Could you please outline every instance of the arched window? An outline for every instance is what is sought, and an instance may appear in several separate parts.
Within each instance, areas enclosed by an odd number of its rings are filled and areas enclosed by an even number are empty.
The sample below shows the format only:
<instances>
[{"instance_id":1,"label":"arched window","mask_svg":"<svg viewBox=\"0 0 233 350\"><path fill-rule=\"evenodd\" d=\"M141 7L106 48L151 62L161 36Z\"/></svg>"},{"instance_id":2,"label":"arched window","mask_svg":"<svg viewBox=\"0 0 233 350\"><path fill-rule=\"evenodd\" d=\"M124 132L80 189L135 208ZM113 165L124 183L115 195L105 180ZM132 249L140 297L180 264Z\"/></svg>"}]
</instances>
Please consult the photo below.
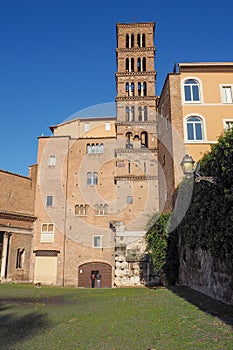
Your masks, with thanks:
<instances>
[{"instance_id":1,"label":"arched window","mask_svg":"<svg viewBox=\"0 0 233 350\"><path fill-rule=\"evenodd\" d=\"M128 96L129 94L129 84L130 83L126 82L125 89Z\"/></svg>"},{"instance_id":2,"label":"arched window","mask_svg":"<svg viewBox=\"0 0 233 350\"><path fill-rule=\"evenodd\" d=\"M147 96L147 83L145 82L143 82L143 88L142 86L143 90L143 96Z\"/></svg>"},{"instance_id":3,"label":"arched window","mask_svg":"<svg viewBox=\"0 0 233 350\"><path fill-rule=\"evenodd\" d=\"M141 82L138 82L138 96L141 96L141 92L142 86Z\"/></svg>"},{"instance_id":4,"label":"arched window","mask_svg":"<svg viewBox=\"0 0 233 350\"><path fill-rule=\"evenodd\" d=\"M95 148L96 150L95 145L96 144L92 144L91 147L91 153L95 153Z\"/></svg>"},{"instance_id":5,"label":"arched window","mask_svg":"<svg viewBox=\"0 0 233 350\"><path fill-rule=\"evenodd\" d=\"M127 105L125 109L126 117L126 121L129 121L129 116L130 110L128 106Z\"/></svg>"},{"instance_id":6,"label":"arched window","mask_svg":"<svg viewBox=\"0 0 233 350\"><path fill-rule=\"evenodd\" d=\"M186 122L187 128L187 140L194 141L202 141L203 139L203 122L201 118L200 117L192 116L193 117L189 117Z\"/></svg>"},{"instance_id":7,"label":"arched window","mask_svg":"<svg viewBox=\"0 0 233 350\"><path fill-rule=\"evenodd\" d=\"M91 145L89 144L87 144L86 148L86 152L89 153L91 153Z\"/></svg>"},{"instance_id":8,"label":"arched window","mask_svg":"<svg viewBox=\"0 0 233 350\"><path fill-rule=\"evenodd\" d=\"M102 142L99 147L99 153L104 153L104 145Z\"/></svg>"},{"instance_id":9,"label":"arched window","mask_svg":"<svg viewBox=\"0 0 233 350\"><path fill-rule=\"evenodd\" d=\"M25 251L24 247L23 249L18 248L17 250L16 263L16 269L20 269L23 268L25 257Z\"/></svg>"},{"instance_id":10,"label":"arched window","mask_svg":"<svg viewBox=\"0 0 233 350\"><path fill-rule=\"evenodd\" d=\"M126 34L126 48L129 48L134 47L134 34Z\"/></svg>"},{"instance_id":11,"label":"arched window","mask_svg":"<svg viewBox=\"0 0 233 350\"><path fill-rule=\"evenodd\" d=\"M78 216L86 216L88 212L88 206L87 204L85 205L75 205L75 215Z\"/></svg>"},{"instance_id":12,"label":"arched window","mask_svg":"<svg viewBox=\"0 0 233 350\"><path fill-rule=\"evenodd\" d=\"M146 37L145 39L145 34L142 34L142 47L143 47L147 46L145 45L146 43L146 39L145 41Z\"/></svg>"},{"instance_id":13,"label":"arched window","mask_svg":"<svg viewBox=\"0 0 233 350\"><path fill-rule=\"evenodd\" d=\"M98 173L96 172L93 173L89 172L87 174L87 186L93 186L98 185Z\"/></svg>"},{"instance_id":14,"label":"arched window","mask_svg":"<svg viewBox=\"0 0 233 350\"><path fill-rule=\"evenodd\" d=\"M126 48L129 48L129 34L126 34Z\"/></svg>"},{"instance_id":15,"label":"arched window","mask_svg":"<svg viewBox=\"0 0 233 350\"><path fill-rule=\"evenodd\" d=\"M137 43L138 47L145 47L146 41L145 34L137 34Z\"/></svg>"},{"instance_id":16,"label":"arched window","mask_svg":"<svg viewBox=\"0 0 233 350\"><path fill-rule=\"evenodd\" d=\"M138 108L138 120L141 121L142 121L142 108L140 105Z\"/></svg>"},{"instance_id":17,"label":"arched window","mask_svg":"<svg viewBox=\"0 0 233 350\"><path fill-rule=\"evenodd\" d=\"M144 131L141 133L141 143L142 147L148 147L148 133Z\"/></svg>"},{"instance_id":18,"label":"arched window","mask_svg":"<svg viewBox=\"0 0 233 350\"><path fill-rule=\"evenodd\" d=\"M98 185L98 174L99 173L95 172L93 174L93 185Z\"/></svg>"},{"instance_id":19,"label":"arched window","mask_svg":"<svg viewBox=\"0 0 233 350\"><path fill-rule=\"evenodd\" d=\"M87 175L87 186L91 186L92 184L92 173L88 172Z\"/></svg>"},{"instance_id":20,"label":"arched window","mask_svg":"<svg viewBox=\"0 0 233 350\"><path fill-rule=\"evenodd\" d=\"M199 102L200 100L200 92L199 83L198 81L193 79L189 79L184 82L184 97L186 102Z\"/></svg>"},{"instance_id":21,"label":"arched window","mask_svg":"<svg viewBox=\"0 0 233 350\"><path fill-rule=\"evenodd\" d=\"M131 62L129 69L130 72L134 72L134 58L129 59L131 60L130 64Z\"/></svg>"},{"instance_id":22,"label":"arched window","mask_svg":"<svg viewBox=\"0 0 233 350\"><path fill-rule=\"evenodd\" d=\"M100 216L106 215L107 213L108 205L106 204L102 205L104 204L97 204L95 205L96 213L95 215Z\"/></svg>"},{"instance_id":23,"label":"arched window","mask_svg":"<svg viewBox=\"0 0 233 350\"><path fill-rule=\"evenodd\" d=\"M142 120L147 121L148 117L148 113L147 106L144 106L143 110L144 118L144 119Z\"/></svg>"},{"instance_id":24,"label":"arched window","mask_svg":"<svg viewBox=\"0 0 233 350\"><path fill-rule=\"evenodd\" d=\"M142 62L142 71L146 71L146 59L147 58L143 57Z\"/></svg>"},{"instance_id":25,"label":"arched window","mask_svg":"<svg viewBox=\"0 0 233 350\"><path fill-rule=\"evenodd\" d=\"M131 34L131 47L134 47L134 34Z\"/></svg>"},{"instance_id":26,"label":"arched window","mask_svg":"<svg viewBox=\"0 0 233 350\"><path fill-rule=\"evenodd\" d=\"M127 143L128 145L131 144L132 137L132 135L133 137L132 132L128 132L126 133Z\"/></svg>"},{"instance_id":27,"label":"arched window","mask_svg":"<svg viewBox=\"0 0 233 350\"><path fill-rule=\"evenodd\" d=\"M126 58L126 64L125 68L128 73L129 71L129 58Z\"/></svg>"},{"instance_id":28,"label":"arched window","mask_svg":"<svg viewBox=\"0 0 233 350\"><path fill-rule=\"evenodd\" d=\"M131 106L130 120L130 121L134 121L135 119L135 107L133 106Z\"/></svg>"},{"instance_id":29,"label":"arched window","mask_svg":"<svg viewBox=\"0 0 233 350\"><path fill-rule=\"evenodd\" d=\"M134 96L134 83L131 83L131 92L130 96Z\"/></svg>"}]
</instances>

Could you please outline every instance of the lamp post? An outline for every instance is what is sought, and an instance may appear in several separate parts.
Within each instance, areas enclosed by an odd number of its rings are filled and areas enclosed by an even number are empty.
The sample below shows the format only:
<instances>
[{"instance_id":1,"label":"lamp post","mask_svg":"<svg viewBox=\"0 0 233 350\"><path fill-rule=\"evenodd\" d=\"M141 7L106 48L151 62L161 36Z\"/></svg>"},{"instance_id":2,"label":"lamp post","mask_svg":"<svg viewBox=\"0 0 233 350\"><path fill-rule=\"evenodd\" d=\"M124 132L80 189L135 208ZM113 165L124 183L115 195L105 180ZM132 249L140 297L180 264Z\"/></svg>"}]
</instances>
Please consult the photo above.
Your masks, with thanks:
<instances>
[{"instance_id":1,"label":"lamp post","mask_svg":"<svg viewBox=\"0 0 233 350\"><path fill-rule=\"evenodd\" d=\"M201 176L198 172L200 168L200 164L198 161L194 169L194 163L195 163L193 159L190 155L185 155L182 160L181 165L183 172L186 176L188 178L194 178L194 181L197 182L203 181L207 181L213 184L216 184L216 178L214 177L205 176Z\"/></svg>"},{"instance_id":2,"label":"lamp post","mask_svg":"<svg viewBox=\"0 0 233 350\"><path fill-rule=\"evenodd\" d=\"M182 163L181 161L181 166L184 174L185 174L187 178L191 178L193 177L194 169L193 170L194 165L194 161L192 157L186 154L183 158Z\"/></svg>"}]
</instances>

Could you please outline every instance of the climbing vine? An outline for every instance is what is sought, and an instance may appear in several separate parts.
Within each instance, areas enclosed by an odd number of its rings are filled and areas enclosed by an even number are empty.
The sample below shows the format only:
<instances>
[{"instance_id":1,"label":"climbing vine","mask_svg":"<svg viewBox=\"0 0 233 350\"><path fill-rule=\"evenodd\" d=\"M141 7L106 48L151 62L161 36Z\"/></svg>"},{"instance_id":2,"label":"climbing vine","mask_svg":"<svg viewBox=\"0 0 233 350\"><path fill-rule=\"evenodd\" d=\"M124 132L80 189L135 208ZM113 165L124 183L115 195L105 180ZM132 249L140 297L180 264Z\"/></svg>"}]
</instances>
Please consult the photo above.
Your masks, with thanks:
<instances>
[{"instance_id":1,"label":"climbing vine","mask_svg":"<svg viewBox=\"0 0 233 350\"><path fill-rule=\"evenodd\" d=\"M218 139L218 143L212 146L211 151L204 156L201 161L200 175L211 176L216 178L216 184L214 185L206 181L202 181L194 184L192 200L188 210L182 222L178 228L178 233L181 238L181 242L188 244L193 249L200 247L204 250L210 251L211 255L230 265L233 263L233 130L231 129L222 134Z\"/></svg>"},{"instance_id":2,"label":"climbing vine","mask_svg":"<svg viewBox=\"0 0 233 350\"><path fill-rule=\"evenodd\" d=\"M157 272L161 270L166 260L166 256L168 236L168 229L169 223L170 213L165 214L156 214L153 218L150 224L150 228L148 230L146 234L146 238L147 250L151 258L154 267Z\"/></svg>"}]
</instances>

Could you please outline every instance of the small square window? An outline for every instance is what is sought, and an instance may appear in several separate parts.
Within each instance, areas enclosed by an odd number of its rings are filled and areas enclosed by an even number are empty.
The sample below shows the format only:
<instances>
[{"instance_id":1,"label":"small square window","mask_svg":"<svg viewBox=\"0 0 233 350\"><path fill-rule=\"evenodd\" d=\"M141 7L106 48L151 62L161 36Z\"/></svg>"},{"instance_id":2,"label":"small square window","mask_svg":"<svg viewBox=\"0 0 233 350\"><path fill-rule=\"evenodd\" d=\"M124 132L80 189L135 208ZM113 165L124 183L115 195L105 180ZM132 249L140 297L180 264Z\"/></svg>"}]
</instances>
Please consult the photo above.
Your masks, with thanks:
<instances>
[{"instance_id":1,"label":"small square window","mask_svg":"<svg viewBox=\"0 0 233 350\"><path fill-rule=\"evenodd\" d=\"M106 131L110 131L111 126L110 123L111 122L106 122L105 125L105 129Z\"/></svg>"},{"instance_id":2,"label":"small square window","mask_svg":"<svg viewBox=\"0 0 233 350\"><path fill-rule=\"evenodd\" d=\"M56 156L52 155L50 155L49 158L48 162L48 166L55 166L56 164Z\"/></svg>"},{"instance_id":3,"label":"small square window","mask_svg":"<svg viewBox=\"0 0 233 350\"><path fill-rule=\"evenodd\" d=\"M102 246L102 236L93 236L93 247L96 248L101 248Z\"/></svg>"},{"instance_id":4,"label":"small square window","mask_svg":"<svg viewBox=\"0 0 233 350\"><path fill-rule=\"evenodd\" d=\"M133 202L133 196L127 196L126 201L127 199L127 204L132 204Z\"/></svg>"},{"instance_id":5,"label":"small square window","mask_svg":"<svg viewBox=\"0 0 233 350\"><path fill-rule=\"evenodd\" d=\"M46 206L49 207L49 206L53 206L53 196L47 196L46 201Z\"/></svg>"}]
</instances>

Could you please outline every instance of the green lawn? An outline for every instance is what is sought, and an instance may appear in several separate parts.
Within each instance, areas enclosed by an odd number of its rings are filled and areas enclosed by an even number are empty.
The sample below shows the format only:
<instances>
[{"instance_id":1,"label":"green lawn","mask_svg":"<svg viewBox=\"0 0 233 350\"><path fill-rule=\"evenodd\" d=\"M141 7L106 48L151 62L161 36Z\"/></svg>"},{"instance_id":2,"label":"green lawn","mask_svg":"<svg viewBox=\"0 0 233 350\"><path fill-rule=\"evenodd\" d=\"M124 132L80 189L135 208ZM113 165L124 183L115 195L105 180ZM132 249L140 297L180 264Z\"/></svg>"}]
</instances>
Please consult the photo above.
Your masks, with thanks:
<instances>
[{"instance_id":1,"label":"green lawn","mask_svg":"<svg viewBox=\"0 0 233 350\"><path fill-rule=\"evenodd\" d=\"M222 304L186 288L176 287L171 290L163 288L154 289L140 288L100 289L87 289L44 287L37 289L32 285L0 284L0 349L25 350L29 349L74 350L145 350L149 349L164 350L194 350L198 349L213 350L219 349L226 350L233 350L233 306Z\"/></svg>"}]
</instances>

